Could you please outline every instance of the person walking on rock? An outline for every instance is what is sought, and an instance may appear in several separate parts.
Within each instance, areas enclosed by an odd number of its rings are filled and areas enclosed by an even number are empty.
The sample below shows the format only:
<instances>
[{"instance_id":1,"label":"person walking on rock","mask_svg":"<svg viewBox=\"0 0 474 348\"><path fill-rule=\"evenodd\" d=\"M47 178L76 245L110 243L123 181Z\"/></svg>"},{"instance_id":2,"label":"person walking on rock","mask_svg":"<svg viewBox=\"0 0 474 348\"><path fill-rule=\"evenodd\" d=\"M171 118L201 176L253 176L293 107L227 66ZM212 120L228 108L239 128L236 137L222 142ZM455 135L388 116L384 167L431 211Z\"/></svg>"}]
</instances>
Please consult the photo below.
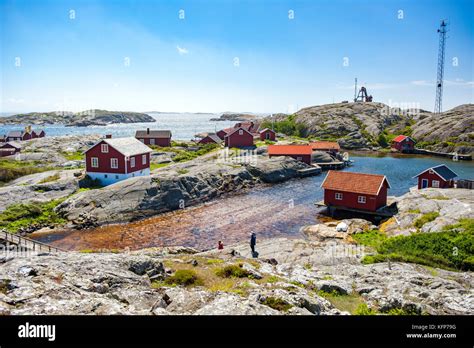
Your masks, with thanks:
<instances>
[{"instance_id":1,"label":"person walking on rock","mask_svg":"<svg viewBox=\"0 0 474 348\"><path fill-rule=\"evenodd\" d=\"M259 254L255 251L256 241L256 234L254 233L251 234L250 244L252 255L252 257L256 258L255 257Z\"/></svg>"}]
</instances>

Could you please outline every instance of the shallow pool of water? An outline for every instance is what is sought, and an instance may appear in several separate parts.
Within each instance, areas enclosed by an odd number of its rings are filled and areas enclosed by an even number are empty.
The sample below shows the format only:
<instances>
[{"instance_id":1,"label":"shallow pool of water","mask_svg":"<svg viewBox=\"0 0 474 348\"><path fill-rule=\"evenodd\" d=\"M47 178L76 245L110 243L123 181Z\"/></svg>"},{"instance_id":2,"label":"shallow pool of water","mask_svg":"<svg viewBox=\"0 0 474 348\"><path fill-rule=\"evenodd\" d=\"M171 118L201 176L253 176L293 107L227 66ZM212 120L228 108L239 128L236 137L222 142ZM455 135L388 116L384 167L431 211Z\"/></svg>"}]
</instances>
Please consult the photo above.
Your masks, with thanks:
<instances>
[{"instance_id":1,"label":"shallow pool of water","mask_svg":"<svg viewBox=\"0 0 474 348\"><path fill-rule=\"evenodd\" d=\"M324 172L322 175L290 181L275 185L261 186L244 193L220 198L208 203L161 215L132 223L111 225L88 230L66 231L37 235L32 238L69 250L95 249L140 249L146 247L180 245L206 249L216 247L219 240L223 241L225 245L247 242L251 233L256 232L259 239L279 236L300 237L300 228L305 225L316 223L318 210L313 203L323 198L323 192L320 186L325 176ZM445 163L462 178L474 179L474 164L470 162L453 162L444 158L399 155L373 156L352 155L354 166L344 169L348 171L382 174L386 175L391 185L389 196L400 196L417 184L414 176L429 167Z\"/></svg>"}]
</instances>

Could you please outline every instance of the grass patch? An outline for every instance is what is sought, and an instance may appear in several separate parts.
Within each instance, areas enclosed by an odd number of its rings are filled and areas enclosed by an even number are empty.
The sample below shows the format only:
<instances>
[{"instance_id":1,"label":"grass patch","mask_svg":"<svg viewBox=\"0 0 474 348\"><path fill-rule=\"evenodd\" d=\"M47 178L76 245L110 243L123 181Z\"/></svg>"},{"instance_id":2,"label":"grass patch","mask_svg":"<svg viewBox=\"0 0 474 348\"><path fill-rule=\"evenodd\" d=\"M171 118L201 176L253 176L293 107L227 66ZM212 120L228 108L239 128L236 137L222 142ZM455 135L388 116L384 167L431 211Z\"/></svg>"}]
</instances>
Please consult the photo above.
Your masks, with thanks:
<instances>
[{"instance_id":1,"label":"grass patch","mask_svg":"<svg viewBox=\"0 0 474 348\"><path fill-rule=\"evenodd\" d=\"M43 203L21 203L8 206L0 215L0 228L3 228L12 233L16 233L22 228L32 225L55 224L62 224L66 222L66 220L60 217L54 210L54 208L65 200L65 198Z\"/></svg>"},{"instance_id":2,"label":"grass patch","mask_svg":"<svg viewBox=\"0 0 474 348\"><path fill-rule=\"evenodd\" d=\"M233 265L229 265L222 268L216 270L216 274L220 277L227 278L233 277L238 278L245 278L250 276L250 273L243 269L241 265L239 264L235 264Z\"/></svg>"},{"instance_id":3,"label":"grass patch","mask_svg":"<svg viewBox=\"0 0 474 348\"><path fill-rule=\"evenodd\" d=\"M220 264L224 262L222 259L207 259L205 263L209 265Z\"/></svg>"},{"instance_id":4,"label":"grass patch","mask_svg":"<svg viewBox=\"0 0 474 348\"><path fill-rule=\"evenodd\" d=\"M77 151L73 152L62 152L61 155L69 161L74 161L83 160L85 156L82 151Z\"/></svg>"},{"instance_id":5,"label":"grass patch","mask_svg":"<svg viewBox=\"0 0 474 348\"><path fill-rule=\"evenodd\" d=\"M38 184L41 184L56 181L60 179L60 175L59 173L55 173L55 174L49 176L39 181Z\"/></svg>"},{"instance_id":6,"label":"grass patch","mask_svg":"<svg viewBox=\"0 0 474 348\"><path fill-rule=\"evenodd\" d=\"M357 315L377 315L378 312L377 311L370 308L368 306L366 303L362 303L358 305L358 306L352 314Z\"/></svg>"},{"instance_id":7,"label":"grass patch","mask_svg":"<svg viewBox=\"0 0 474 348\"><path fill-rule=\"evenodd\" d=\"M447 226L442 232L432 233L419 233L408 236L399 236L388 238L377 246L376 250L378 254L365 256L361 261L366 264L380 262L384 262L388 260L404 262L415 263L436 268L442 268L450 270L455 270L470 271L474 270L474 219L462 219L459 223L451 226Z\"/></svg>"},{"instance_id":8,"label":"grass patch","mask_svg":"<svg viewBox=\"0 0 474 348\"><path fill-rule=\"evenodd\" d=\"M415 214L419 214L422 212L418 209L411 209L413 210L408 210L408 213Z\"/></svg>"},{"instance_id":9,"label":"grass patch","mask_svg":"<svg viewBox=\"0 0 474 348\"><path fill-rule=\"evenodd\" d=\"M440 195L436 196L430 197L431 199L438 200L449 200L450 198Z\"/></svg>"},{"instance_id":10,"label":"grass patch","mask_svg":"<svg viewBox=\"0 0 474 348\"><path fill-rule=\"evenodd\" d=\"M178 270L171 276L165 279L165 283L169 285L178 285L185 286L198 285L202 285L203 283L202 279L200 279L195 271L191 270L187 270L183 269L184 270Z\"/></svg>"},{"instance_id":11,"label":"grass patch","mask_svg":"<svg viewBox=\"0 0 474 348\"><path fill-rule=\"evenodd\" d=\"M289 309L293 307L293 306L284 300L280 298L272 297L268 297L261 303L268 306L270 306L269 307L279 311L287 312Z\"/></svg>"},{"instance_id":12,"label":"grass patch","mask_svg":"<svg viewBox=\"0 0 474 348\"><path fill-rule=\"evenodd\" d=\"M41 167L44 163L40 161L20 161L12 160L0 159L0 185L16 179L23 176L57 169L59 168L45 166Z\"/></svg>"},{"instance_id":13,"label":"grass patch","mask_svg":"<svg viewBox=\"0 0 474 348\"><path fill-rule=\"evenodd\" d=\"M419 229L422 228L423 225L436 219L440 215L439 212L431 212L423 215L419 218L414 221L414 226Z\"/></svg>"},{"instance_id":14,"label":"grass patch","mask_svg":"<svg viewBox=\"0 0 474 348\"><path fill-rule=\"evenodd\" d=\"M156 169L168 166L171 163L150 163L150 170L152 170L152 171Z\"/></svg>"},{"instance_id":15,"label":"grass patch","mask_svg":"<svg viewBox=\"0 0 474 348\"><path fill-rule=\"evenodd\" d=\"M185 174L186 174L190 171L186 169L180 169L176 171L178 172L177 173L182 175Z\"/></svg>"},{"instance_id":16,"label":"grass patch","mask_svg":"<svg viewBox=\"0 0 474 348\"><path fill-rule=\"evenodd\" d=\"M345 295L339 293L335 291L331 292L331 293L323 291L318 291L318 295L328 300L334 306L340 310L350 312L348 313L354 314L359 309L361 305L366 304L362 297L358 293L353 293Z\"/></svg>"},{"instance_id":17,"label":"grass patch","mask_svg":"<svg viewBox=\"0 0 474 348\"><path fill-rule=\"evenodd\" d=\"M376 248L387 239L387 236L378 230L370 230L365 232L354 234L353 233L352 238L359 244L360 244L374 248Z\"/></svg>"}]
</instances>

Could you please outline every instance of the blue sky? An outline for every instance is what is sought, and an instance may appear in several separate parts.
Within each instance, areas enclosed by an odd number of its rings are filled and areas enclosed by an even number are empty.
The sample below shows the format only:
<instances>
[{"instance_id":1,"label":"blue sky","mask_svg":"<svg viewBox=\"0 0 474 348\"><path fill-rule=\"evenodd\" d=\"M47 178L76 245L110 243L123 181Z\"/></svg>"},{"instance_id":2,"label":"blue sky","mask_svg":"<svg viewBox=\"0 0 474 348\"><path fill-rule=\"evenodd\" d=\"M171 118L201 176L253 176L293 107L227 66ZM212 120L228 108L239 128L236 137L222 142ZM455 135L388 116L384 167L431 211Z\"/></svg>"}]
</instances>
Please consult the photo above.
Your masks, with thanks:
<instances>
[{"instance_id":1,"label":"blue sky","mask_svg":"<svg viewBox=\"0 0 474 348\"><path fill-rule=\"evenodd\" d=\"M372 1L368 0L246 1L217 0L171 1L158 0L112 1L16 1L0 0L0 31L1 112L14 112L69 110L77 111L94 108L114 110L216 112L226 111L291 112L297 108L353 99L355 76L377 100L386 103L419 103L420 107L432 111L434 105L438 39L436 31L441 18L448 19L450 24L446 52L444 110L473 101L474 2L469 0ZM180 10L184 10L185 19L179 19ZM294 18L289 19L289 11L294 11Z\"/></svg>"}]
</instances>

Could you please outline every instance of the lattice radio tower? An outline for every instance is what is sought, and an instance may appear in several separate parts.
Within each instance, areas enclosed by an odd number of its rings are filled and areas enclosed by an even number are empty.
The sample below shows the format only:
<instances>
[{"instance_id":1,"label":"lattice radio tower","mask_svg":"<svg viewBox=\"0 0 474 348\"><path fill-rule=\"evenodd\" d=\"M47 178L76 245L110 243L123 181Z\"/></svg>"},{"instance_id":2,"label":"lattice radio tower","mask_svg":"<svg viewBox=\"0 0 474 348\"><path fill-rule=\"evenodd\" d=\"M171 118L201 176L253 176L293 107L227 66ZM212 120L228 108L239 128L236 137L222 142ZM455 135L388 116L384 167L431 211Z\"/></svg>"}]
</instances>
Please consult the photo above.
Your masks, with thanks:
<instances>
[{"instance_id":1,"label":"lattice radio tower","mask_svg":"<svg viewBox=\"0 0 474 348\"><path fill-rule=\"evenodd\" d=\"M436 94L435 106L434 111L436 115L442 112L442 105L443 85L444 71L445 49L445 45L447 29L447 24L445 20L442 20L439 28L437 31L439 34L439 43L438 58L437 71Z\"/></svg>"}]
</instances>

